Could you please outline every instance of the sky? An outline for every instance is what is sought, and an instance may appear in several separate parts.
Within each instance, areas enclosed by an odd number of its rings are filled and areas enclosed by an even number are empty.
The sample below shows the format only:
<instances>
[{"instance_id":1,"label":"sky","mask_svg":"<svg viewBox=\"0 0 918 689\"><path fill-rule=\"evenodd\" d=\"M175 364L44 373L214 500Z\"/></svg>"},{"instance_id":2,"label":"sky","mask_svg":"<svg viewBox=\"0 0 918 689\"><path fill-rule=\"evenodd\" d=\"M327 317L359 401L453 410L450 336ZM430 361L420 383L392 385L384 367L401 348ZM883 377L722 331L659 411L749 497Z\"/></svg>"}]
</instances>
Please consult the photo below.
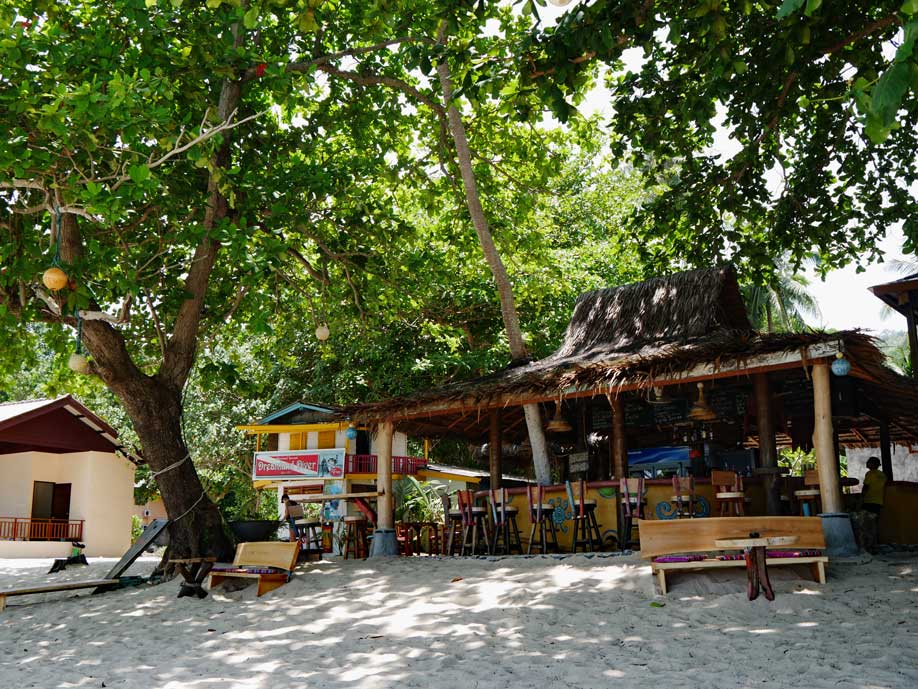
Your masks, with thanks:
<instances>
[{"instance_id":1,"label":"sky","mask_svg":"<svg viewBox=\"0 0 918 689\"><path fill-rule=\"evenodd\" d=\"M829 272L824 280L811 269L805 273L810 282L810 291L818 303L821 314L807 318L808 325L818 328L845 329L860 328L876 332L887 330L906 331L904 317L894 314L884 317L883 303L869 291L869 287L903 277L890 270L888 262L896 259L918 261L915 256L907 257L902 252L904 238L899 228L891 228L881 243L881 249L886 263L870 265L860 274L855 266ZM598 113L609 115L607 90L600 86L588 95L579 108L584 115ZM552 25L564 12L575 10L579 3L575 0L565 7L548 6L539 10L543 24ZM723 130L715 135L714 151L728 155L736 151L736 145ZM637 67L642 60L641 49L626 50L624 61L627 67Z\"/></svg>"}]
</instances>

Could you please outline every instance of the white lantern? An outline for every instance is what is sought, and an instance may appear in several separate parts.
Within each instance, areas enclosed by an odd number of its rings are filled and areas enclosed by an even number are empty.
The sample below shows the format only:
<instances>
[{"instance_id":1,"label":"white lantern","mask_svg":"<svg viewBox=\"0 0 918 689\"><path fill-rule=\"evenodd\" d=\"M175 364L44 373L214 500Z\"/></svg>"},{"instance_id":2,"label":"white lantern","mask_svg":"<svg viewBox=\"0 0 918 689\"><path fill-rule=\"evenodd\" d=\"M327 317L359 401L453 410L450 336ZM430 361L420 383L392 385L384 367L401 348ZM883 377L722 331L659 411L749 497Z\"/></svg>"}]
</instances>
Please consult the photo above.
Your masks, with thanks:
<instances>
[{"instance_id":1,"label":"white lantern","mask_svg":"<svg viewBox=\"0 0 918 689\"><path fill-rule=\"evenodd\" d=\"M315 331L315 335L318 340L323 342L327 340L330 335L330 331L326 323L322 323L317 327Z\"/></svg>"},{"instance_id":2,"label":"white lantern","mask_svg":"<svg viewBox=\"0 0 918 689\"><path fill-rule=\"evenodd\" d=\"M549 0L550 4L551 4L558 7L563 7L569 4L570 4L571 0Z\"/></svg>"}]
</instances>

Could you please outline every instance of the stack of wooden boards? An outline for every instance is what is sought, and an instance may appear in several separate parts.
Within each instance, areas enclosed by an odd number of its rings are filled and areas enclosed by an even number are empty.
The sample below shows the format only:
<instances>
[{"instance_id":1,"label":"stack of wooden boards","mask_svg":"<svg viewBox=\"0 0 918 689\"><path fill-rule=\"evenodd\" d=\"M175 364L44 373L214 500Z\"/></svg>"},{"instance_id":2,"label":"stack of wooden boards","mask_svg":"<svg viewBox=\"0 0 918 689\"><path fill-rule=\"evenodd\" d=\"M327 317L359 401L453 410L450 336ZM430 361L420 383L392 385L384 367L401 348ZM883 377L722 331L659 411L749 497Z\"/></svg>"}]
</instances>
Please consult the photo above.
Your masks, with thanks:
<instances>
[{"instance_id":1,"label":"stack of wooden boards","mask_svg":"<svg viewBox=\"0 0 918 689\"><path fill-rule=\"evenodd\" d=\"M755 532L761 536L795 536L796 540L793 548L769 551L766 559L768 567L780 565L809 565L814 580L822 584L826 582L825 569L828 559L823 553L826 546L821 521L818 517L766 517L756 516L667 520L639 520L640 554L642 558L651 560L652 573L656 576L662 595L667 593L667 572L698 570L727 567L746 567L743 557L711 554L722 550L714 543L719 539L743 537Z\"/></svg>"}]
</instances>

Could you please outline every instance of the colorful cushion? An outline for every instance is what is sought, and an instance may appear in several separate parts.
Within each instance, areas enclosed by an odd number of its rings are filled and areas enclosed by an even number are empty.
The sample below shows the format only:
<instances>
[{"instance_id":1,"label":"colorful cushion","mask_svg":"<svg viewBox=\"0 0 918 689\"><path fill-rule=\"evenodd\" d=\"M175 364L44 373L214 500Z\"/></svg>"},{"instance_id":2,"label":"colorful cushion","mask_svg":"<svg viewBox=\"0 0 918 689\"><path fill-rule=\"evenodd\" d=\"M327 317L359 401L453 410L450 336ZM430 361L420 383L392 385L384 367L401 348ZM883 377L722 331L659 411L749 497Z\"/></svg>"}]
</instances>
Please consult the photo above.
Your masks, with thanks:
<instances>
[{"instance_id":1,"label":"colorful cushion","mask_svg":"<svg viewBox=\"0 0 918 689\"><path fill-rule=\"evenodd\" d=\"M654 557L653 562L663 563L672 562L689 562L702 561L708 558L704 555L688 555L684 556L670 556Z\"/></svg>"}]
</instances>

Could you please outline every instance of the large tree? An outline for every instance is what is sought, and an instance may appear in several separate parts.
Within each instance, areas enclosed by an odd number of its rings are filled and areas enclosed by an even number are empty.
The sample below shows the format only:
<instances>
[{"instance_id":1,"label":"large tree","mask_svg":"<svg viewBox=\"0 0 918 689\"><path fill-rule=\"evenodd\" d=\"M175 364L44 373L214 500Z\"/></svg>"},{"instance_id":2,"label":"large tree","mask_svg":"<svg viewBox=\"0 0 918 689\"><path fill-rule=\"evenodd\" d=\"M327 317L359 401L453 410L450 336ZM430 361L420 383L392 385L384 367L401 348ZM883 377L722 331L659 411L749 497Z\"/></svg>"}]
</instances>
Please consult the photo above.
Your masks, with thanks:
<instances>
[{"instance_id":1,"label":"large tree","mask_svg":"<svg viewBox=\"0 0 918 689\"><path fill-rule=\"evenodd\" d=\"M646 171L647 201L636 215L649 259L710 263L727 256L755 274L775 271L775 258L787 254L794 269L815 250L823 270L852 261L863 262L878 258L878 242L890 224L902 221L910 248L918 238L918 217L913 189L918 173L915 151L918 146L918 51L918 4L899 0L868 3L806 0L724 2L720 0L656 3L645 0L596 0L571 8L556 25L529 35L521 47L515 90L524 105L535 89L562 119L572 114L573 104L597 75L597 65L604 64L612 114L608 123L617 140L613 151Z\"/></svg>"}]
</instances>

